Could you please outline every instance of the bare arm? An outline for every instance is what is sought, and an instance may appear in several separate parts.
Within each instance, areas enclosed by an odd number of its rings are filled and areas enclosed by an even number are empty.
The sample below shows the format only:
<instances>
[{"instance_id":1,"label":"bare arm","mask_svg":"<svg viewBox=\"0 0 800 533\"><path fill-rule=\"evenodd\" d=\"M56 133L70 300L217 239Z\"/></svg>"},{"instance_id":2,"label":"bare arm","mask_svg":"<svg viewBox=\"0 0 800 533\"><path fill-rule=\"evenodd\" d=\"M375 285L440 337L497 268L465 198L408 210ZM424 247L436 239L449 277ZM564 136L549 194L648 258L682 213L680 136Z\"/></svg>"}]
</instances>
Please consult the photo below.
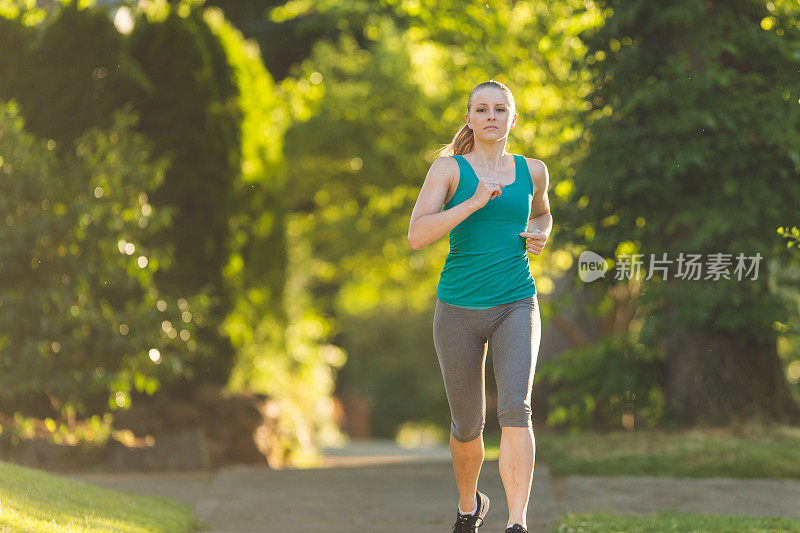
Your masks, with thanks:
<instances>
[{"instance_id":1,"label":"bare arm","mask_svg":"<svg viewBox=\"0 0 800 533\"><path fill-rule=\"evenodd\" d=\"M475 203L470 200L461 203L450 209L440 212L446 198L450 185L450 181L458 172L458 163L451 157L439 157L431 165L421 189L411 216L408 234L408 242L412 249L416 250L424 247L440 239L477 209Z\"/></svg>"},{"instance_id":2,"label":"bare arm","mask_svg":"<svg viewBox=\"0 0 800 533\"><path fill-rule=\"evenodd\" d=\"M534 185L534 193L531 205L531 213L526 232L519 234L527 238L527 250L536 255L540 254L552 229L553 222L547 192L549 185L549 174L545 163L536 159L526 158Z\"/></svg>"}]
</instances>

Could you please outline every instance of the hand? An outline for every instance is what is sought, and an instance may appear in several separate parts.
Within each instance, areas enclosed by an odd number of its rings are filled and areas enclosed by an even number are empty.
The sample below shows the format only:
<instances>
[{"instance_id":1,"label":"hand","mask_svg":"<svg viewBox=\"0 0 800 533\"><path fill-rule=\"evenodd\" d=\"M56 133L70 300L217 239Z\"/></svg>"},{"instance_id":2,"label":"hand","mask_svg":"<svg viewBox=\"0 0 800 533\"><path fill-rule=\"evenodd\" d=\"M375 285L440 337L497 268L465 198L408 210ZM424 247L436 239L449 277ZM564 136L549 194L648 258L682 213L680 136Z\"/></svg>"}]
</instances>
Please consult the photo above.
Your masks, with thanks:
<instances>
[{"instance_id":1,"label":"hand","mask_svg":"<svg viewBox=\"0 0 800 533\"><path fill-rule=\"evenodd\" d=\"M498 196L502 193L502 189L505 185L501 183L497 180L492 178L486 179L481 179L479 178L477 187L472 199L477 210L478 209L486 205L488 201Z\"/></svg>"},{"instance_id":2,"label":"hand","mask_svg":"<svg viewBox=\"0 0 800 533\"><path fill-rule=\"evenodd\" d=\"M526 237L527 241L527 252L532 253L535 255L540 255L543 248L548 237L549 236L537 228L535 231L529 232L519 232L520 236Z\"/></svg>"}]
</instances>

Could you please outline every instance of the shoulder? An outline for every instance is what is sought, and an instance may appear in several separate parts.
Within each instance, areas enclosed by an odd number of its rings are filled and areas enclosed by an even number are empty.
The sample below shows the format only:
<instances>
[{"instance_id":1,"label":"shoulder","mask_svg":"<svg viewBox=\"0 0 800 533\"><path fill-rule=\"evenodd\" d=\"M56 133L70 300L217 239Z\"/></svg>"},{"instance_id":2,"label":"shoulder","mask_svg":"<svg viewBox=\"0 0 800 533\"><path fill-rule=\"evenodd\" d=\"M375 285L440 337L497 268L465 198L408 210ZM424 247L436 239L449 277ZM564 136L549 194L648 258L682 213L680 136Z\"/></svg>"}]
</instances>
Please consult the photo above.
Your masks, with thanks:
<instances>
[{"instance_id":1,"label":"shoulder","mask_svg":"<svg viewBox=\"0 0 800 533\"><path fill-rule=\"evenodd\" d=\"M525 158L534 186L535 190L547 190L549 179L549 175L547 167L545 163L538 159L527 157Z\"/></svg>"},{"instance_id":2,"label":"shoulder","mask_svg":"<svg viewBox=\"0 0 800 533\"><path fill-rule=\"evenodd\" d=\"M450 178L458 175L459 169L458 161L452 156L439 156L432 163L429 172L430 175L446 178Z\"/></svg>"},{"instance_id":3,"label":"shoulder","mask_svg":"<svg viewBox=\"0 0 800 533\"><path fill-rule=\"evenodd\" d=\"M455 156L439 156L432 162L431 168L437 167L441 169L454 168L458 168L458 164L457 160Z\"/></svg>"}]
</instances>

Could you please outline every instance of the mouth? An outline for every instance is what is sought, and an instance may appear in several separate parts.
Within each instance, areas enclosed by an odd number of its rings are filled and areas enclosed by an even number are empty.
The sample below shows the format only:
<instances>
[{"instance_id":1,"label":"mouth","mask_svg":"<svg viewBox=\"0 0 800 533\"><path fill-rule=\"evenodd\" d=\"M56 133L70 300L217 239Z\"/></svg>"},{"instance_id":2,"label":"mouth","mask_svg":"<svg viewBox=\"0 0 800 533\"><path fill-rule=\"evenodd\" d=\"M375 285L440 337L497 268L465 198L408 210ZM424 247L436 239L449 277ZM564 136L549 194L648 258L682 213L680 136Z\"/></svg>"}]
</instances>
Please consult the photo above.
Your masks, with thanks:
<instances>
[{"instance_id":1,"label":"mouth","mask_svg":"<svg viewBox=\"0 0 800 533\"><path fill-rule=\"evenodd\" d=\"M499 129L495 126L488 126L483 129L493 129L497 130Z\"/></svg>"}]
</instances>

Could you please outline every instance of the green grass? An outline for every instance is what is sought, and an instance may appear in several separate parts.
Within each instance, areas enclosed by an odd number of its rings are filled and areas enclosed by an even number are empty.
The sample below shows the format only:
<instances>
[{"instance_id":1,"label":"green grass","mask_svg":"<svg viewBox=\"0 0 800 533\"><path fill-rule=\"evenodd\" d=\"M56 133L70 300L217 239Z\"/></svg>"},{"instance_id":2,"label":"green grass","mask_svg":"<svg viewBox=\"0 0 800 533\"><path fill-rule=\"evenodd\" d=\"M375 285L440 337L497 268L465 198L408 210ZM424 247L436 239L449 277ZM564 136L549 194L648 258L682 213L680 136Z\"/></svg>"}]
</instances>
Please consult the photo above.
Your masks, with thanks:
<instances>
[{"instance_id":1,"label":"green grass","mask_svg":"<svg viewBox=\"0 0 800 533\"><path fill-rule=\"evenodd\" d=\"M753 427L739 430L719 429L673 431L649 429L603 433L597 432L583 432L571 435L545 429L536 431L536 458L548 465L555 476L575 475L707 477L754 478L800 478L800 428L776 425L767 427ZM500 434L485 436L486 459L496 459L499 455Z\"/></svg>"},{"instance_id":2,"label":"green grass","mask_svg":"<svg viewBox=\"0 0 800 533\"><path fill-rule=\"evenodd\" d=\"M148 495L142 495L102 488L88 483L56 476L43 471L0 461L0 532L16 531L56 533L61 532L159 532L177 533L195 531L200 527L191 509L181 503Z\"/></svg>"},{"instance_id":3,"label":"green grass","mask_svg":"<svg viewBox=\"0 0 800 533\"><path fill-rule=\"evenodd\" d=\"M744 533L789 532L800 532L800 521L788 519L726 515L685 514L664 512L656 514L643 516L623 516L604 513L592 513L568 514L553 531L559 533L589 533L593 532L614 533L618 532L633 533L675 532Z\"/></svg>"}]
</instances>

